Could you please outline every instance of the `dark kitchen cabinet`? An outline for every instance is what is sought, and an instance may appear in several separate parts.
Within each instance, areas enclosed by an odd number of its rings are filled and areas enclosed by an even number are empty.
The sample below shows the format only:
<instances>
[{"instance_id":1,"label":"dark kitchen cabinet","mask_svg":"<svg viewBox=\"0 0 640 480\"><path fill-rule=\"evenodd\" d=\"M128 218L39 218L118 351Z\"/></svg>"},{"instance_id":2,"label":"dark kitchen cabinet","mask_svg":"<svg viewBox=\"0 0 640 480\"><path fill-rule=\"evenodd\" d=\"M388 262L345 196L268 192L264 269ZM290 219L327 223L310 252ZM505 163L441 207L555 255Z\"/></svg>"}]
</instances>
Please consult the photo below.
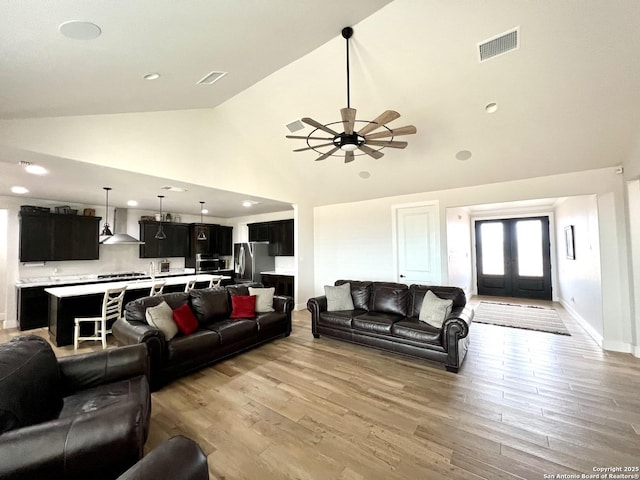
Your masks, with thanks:
<instances>
[{"instance_id":1,"label":"dark kitchen cabinet","mask_svg":"<svg viewBox=\"0 0 640 480\"><path fill-rule=\"evenodd\" d=\"M198 254L208 254L213 253L212 247L215 242L215 231L212 236L212 228L215 225L205 224L190 224L189 229L190 242L189 249L189 256L193 258ZM201 240L197 239L200 233L204 233L207 239Z\"/></svg>"},{"instance_id":2,"label":"dark kitchen cabinet","mask_svg":"<svg viewBox=\"0 0 640 480\"><path fill-rule=\"evenodd\" d=\"M20 262L45 261L83 260L93 260L99 258L99 227L100 217L56 214L40 214L30 215L20 213Z\"/></svg>"},{"instance_id":3,"label":"dark kitchen cabinet","mask_svg":"<svg viewBox=\"0 0 640 480\"><path fill-rule=\"evenodd\" d=\"M155 258L178 257L185 257L189 256L189 225L181 223L140 221L140 239L145 243L140 248L139 258ZM161 224L167 238L161 240L154 238L159 229Z\"/></svg>"},{"instance_id":4,"label":"dark kitchen cabinet","mask_svg":"<svg viewBox=\"0 0 640 480\"><path fill-rule=\"evenodd\" d=\"M285 220L271 222L269 233L269 254L275 256L294 256L294 219L289 219Z\"/></svg>"},{"instance_id":5,"label":"dark kitchen cabinet","mask_svg":"<svg viewBox=\"0 0 640 480\"><path fill-rule=\"evenodd\" d=\"M284 295L294 297L294 277L289 275L267 274L262 274L262 284L267 288L271 287L275 287L274 295Z\"/></svg>"},{"instance_id":6,"label":"dark kitchen cabinet","mask_svg":"<svg viewBox=\"0 0 640 480\"><path fill-rule=\"evenodd\" d=\"M216 232L216 250L213 252L222 256L226 256L233 255L233 227L217 225Z\"/></svg>"},{"instance_id":7,"label":"dark kitchen cabinet","mask_svg":"<svg viewBox=\"0 0 640 480\"><path fill-rule=\"evenodd\" d=\"M294 245L294 219L281 220L248 224L250 242L269 242L269 255L274 256L295 256Z\"/></svg>"},{"instance_id":8,"label":"dark kitchen cabinet","mask_svg":"<svg viewBox=\"0 0 640 480\"><path fill-rule=\"evenodd\" d=\"M248 224L249 238L249 242L269 242L270 231L269 233L271 222L261 222L259 223Z\"/></svg>"},{"instance_id":9,"label":"dark kitchen cabinet","mask_svg":"<svg viewBox=\"0 0 640 480\"><path fill-rule=\"evenodd\" d=\"M27 330L44 327L48 326L49 318L48 308L49 306L49 295L45 291L46 286L33 287L17 288L18 312L19 330Z\"/></svg>"}]
</instances>

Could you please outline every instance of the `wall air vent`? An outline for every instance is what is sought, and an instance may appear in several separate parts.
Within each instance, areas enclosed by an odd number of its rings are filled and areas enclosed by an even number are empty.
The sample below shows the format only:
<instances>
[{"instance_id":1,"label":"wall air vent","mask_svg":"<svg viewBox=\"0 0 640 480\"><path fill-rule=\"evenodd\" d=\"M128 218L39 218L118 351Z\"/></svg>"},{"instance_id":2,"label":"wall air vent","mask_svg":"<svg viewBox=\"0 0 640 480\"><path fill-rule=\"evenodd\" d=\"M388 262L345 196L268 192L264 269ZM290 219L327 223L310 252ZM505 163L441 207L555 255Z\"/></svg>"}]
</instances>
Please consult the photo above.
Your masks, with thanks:
<instances>
[{"instance_id":1,"label":"wall air vent","mask_svg":"<svg viewBox=\"0 0 640 480\"><path fill-rule=\"evenodd\" d=\"M519 27L512 29L512 30L478 43L479 62L483 62L490 59L508 52L519 48Z\"/></svg>"},{"instance_id":2,"label":"wall air vent","mask_svg":"<svg viewBox=\"0 0 640 480\"><path fill-rule=\"evenodd\" d=\"M212 71L204 76L203 78L199 80L196 84L200 84L211 85L224 76L229 72Z\"/></svg>"},{"instance_id":3,"label":"wall air vent","mask_svg":"<svg viewBox=\"0 0 640 480\"><path fill-rule=\"evenodd\" d=\"M288 129L290 133L294 133L301 130L305 128L304 124L299 120L296 120L292 122L285 125L287 129Z\"/></svg>"}]
</instances>

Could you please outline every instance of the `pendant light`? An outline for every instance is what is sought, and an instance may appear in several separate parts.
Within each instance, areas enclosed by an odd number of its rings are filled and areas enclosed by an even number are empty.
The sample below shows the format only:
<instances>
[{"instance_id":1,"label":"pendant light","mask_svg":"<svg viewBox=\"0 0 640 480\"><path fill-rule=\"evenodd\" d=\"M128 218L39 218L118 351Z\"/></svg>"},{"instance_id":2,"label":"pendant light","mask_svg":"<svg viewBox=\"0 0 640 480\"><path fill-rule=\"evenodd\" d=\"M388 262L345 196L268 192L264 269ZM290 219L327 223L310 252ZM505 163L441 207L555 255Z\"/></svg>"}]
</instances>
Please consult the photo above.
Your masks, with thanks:
<instances>
[{"instance_id":1,"label":"pendant light","mask_svg":"<svg viewBox=\"0 0 640 480\"><path fill-rule=\"evenodd\" d=\"M200 215L201 219L199 232L197 236L197 240L202 241L206 241L207 239L203 224L203 207L205 202L204 201L200 201Z\"/></svg>"},{"instance_id":2,"label":"pendant light","mask_svg":"<svg viewBox=\"0 0 640 480\"><path fill-rule=\"evenodd\" d=\"M106 193L106 206L105 221L103 229L100 235L103 237L109 237L113 236L113 234L110 228L108 221L109 203L108 205L109 191L113 188L109 187L103 187Z\"/></svg>"},{"instance_id":3,"label":"pendant light","mask_svg":"<svg viewBox=\"0 0 640 480\"><path fill-rule=\"evenodd\" d=\"M159 240L163 240L167 238L165 233L164 232L162 222L162 200L164 197L164 195L158 195L160 206L160 221L158 230L154 238Z\"/></svg>"}]
</instances>

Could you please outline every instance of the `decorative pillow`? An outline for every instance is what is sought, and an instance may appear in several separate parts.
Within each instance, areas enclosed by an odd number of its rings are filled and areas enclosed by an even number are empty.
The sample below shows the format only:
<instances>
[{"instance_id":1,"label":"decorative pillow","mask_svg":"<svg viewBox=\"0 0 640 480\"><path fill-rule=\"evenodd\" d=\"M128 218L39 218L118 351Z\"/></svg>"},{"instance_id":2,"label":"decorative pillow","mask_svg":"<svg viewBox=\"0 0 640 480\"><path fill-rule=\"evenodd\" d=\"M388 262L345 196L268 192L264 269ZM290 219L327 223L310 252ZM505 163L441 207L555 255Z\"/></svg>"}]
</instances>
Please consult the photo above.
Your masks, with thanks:
<instances>
[{"instance_id":1,"label":"decorative pillow","mask_svg":"<svg viewBox=\"0 0 640 480\"><path fill-rule=\"evenodd\" d=\"M179 330L183 335L188 335L192 333L197 329L199 325L198 321L193 312L188 304L185 304L175 309L174 309L172 313L173 319Z\"/></svg>"},{"instance_id":2,"label":"decorative pillow","mask_svg":"<svg viewBox=\"0 0 640 480\"><path fill-rule=\"evenodd\" d=\"M256 295L256 305L255 309L256 313L260 313L271 312L275 311L273 307L273 298L275 291L275 287L265 288L260 288L248 287L249 295Z\"/></svg>"},{"instance_id":3,"label":"decorative pillow","mask_svg":"<svg viewBox=\"0 0 640 480\"><path fill-rule=\"evenodd\" d=\"M161 303L154 307L147 308L145 312L145 317L148 324L161 330L167 340L171 340L178 332L178 328L173 318L173 312L170 306L163 300Z\"/></svg>"},{"instance_id":4,"label":"decorative pillow","mask_svg":"<svg viewBox=\"0 0 640 480\"><path fill-rule=\"evenodd\" d=\"M441 328L443 323L451 312L452 310L453 301L449 299L449 300L442 299L437 296L430 290L425 294L419 315L419 320L427 323L437 328Z\"/></svg>"},{"instance_id":5,"label":"decorative pillow","mask_svg":"<svg viewBox=\"0 0 640 480\"><path fill-rule=\"evenodd\" d=\"M325 294L327 301L327 311L340 311L353 310L354 308L353 300L351 294L350 283L345 283L338 286L324 286Z\"/></svg>"},{"instance_id":6,"label":"decorative pillow","mask_svg":"<svg viewBox=\"0 0 640 480\"><path fill-rule=\"evenodd\" d=\"M255 318L255 314L256 296L254 295L245 296L237 295L231 295L232 307L232 312L230 318L234 319L245 318Z\"/></svg>"}]
</instances>

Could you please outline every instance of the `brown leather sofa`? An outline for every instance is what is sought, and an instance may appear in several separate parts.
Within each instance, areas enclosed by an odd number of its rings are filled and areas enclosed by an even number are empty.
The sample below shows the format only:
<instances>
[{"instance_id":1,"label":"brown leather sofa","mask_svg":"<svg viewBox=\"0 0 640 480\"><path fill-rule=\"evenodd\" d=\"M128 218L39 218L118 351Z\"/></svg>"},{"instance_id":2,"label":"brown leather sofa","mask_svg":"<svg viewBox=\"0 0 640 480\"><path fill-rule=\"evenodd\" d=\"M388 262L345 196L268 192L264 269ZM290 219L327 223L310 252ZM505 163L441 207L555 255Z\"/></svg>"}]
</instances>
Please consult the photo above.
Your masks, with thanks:
<instances>
[{"instance_id":1,"label":"brown leather sofa","mask_svg":"<svg viewBox=\"0 0 640 480\"><path fill-rule=\"evenodd\" d=\"M408 285L397 283L345 280L337 280L335 286L349 282L354 306L354 310L328 312L326 295L309 299L307 305L312 317L312 333L316 339L323 335L355 343L393 352L443 363L448 371L457 373L465 357L469 343L469 330L474 314L473 310L465 307L466 298L462 288L443 286ZM424 297L429 289L438 297L453 300L452 310L440 328L436 328L418 319Z\"/></svg>"},{"instance_id":2,"label":"brown leather sofa","mask_svg":"<svg viewBox=\"0 0 640 480\"><path fill-rule=\"evenodd\" d=\"M209 480L207 458L201 448L192 440L183 436L176 436L164 442L148 454L141 460L122 475L116 480Z\"/></svg>"},{"instance_id":3,"label":"brown leather sofa","mask_svg":"<svg viewBox=\"0 0 640 480\"><path fill-rule=\"evenodd\" d=\"M147 378L149 367L147 349L141 345L57 358L47 341L35 335L15 337L11 342L0 345L0 479L19 479L112 480L138 461L142 457L144 444L148 434L151 409L150 393Z\"/></svg>"},{"instance_id":4,"label":"brown leather sofa","mask_svg":"<svg viewBox=\"0 0 640 480\"><path fill-rule=\"evenodd\" d=\"M273 312L257 314L256 318L230 319L232 308L231 295L249 295L249 286L262 287L262 284L255 283L203 289L195 289L188 293L169 293L152 297L145 297L128 303L125 308L125 317L116 321L112 328L113 336L120 345L146 344L150 352L151 382L153 391L170 381L245 350L277 338L289 336L291 329L291 313L293 309L293 298L286 296L273 296ZM188 302L200 325L194 333L184 336L179 334L168 342L160 330L148 324L145 317L146 309L157 305L164 300L173 310Z\"/></svg>"}]
</instances>

